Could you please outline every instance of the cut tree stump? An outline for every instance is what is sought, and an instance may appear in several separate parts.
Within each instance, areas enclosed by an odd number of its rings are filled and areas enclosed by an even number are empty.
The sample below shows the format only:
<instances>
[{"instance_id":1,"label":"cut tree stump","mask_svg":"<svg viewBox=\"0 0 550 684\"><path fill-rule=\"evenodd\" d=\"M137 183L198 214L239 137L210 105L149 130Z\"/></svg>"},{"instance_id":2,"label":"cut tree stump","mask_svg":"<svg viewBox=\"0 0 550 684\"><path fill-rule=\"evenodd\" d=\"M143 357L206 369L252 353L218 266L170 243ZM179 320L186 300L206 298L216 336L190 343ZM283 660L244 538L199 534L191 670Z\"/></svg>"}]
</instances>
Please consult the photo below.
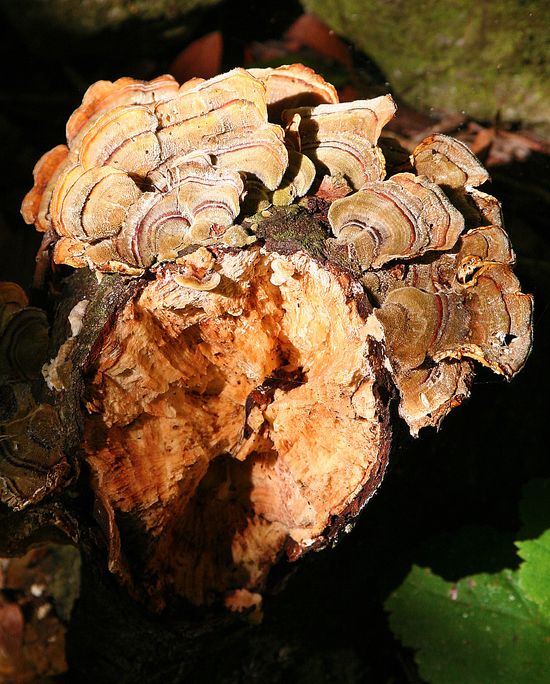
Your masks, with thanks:
<instances>
[{"instance_id":1,"label":"cut tree stump","mask_svg":"<svg viewBox=\"0 0 550 684\"><path fill-rule=\"evenodd\" d=\"M0 287L0 387L3 398L0 431L1 554L16 555L38 541L63 539L79 546L82 554L82 590L67 637L69 664L87 681L166 681L165 677L188 677L221 634L234 634L235 612L259 620L263 594L273 588L282 569L309 551L325 547L350 528L383 479L395 424L403 418L414 436L425 426L438 426L446 414L469 395L476 360L508 378L521 370L531 347L532 298L522 293L512 270L514 259L497 200L477 189L488 175L466 146L440 134L424 139L408 160L396 143L378 138L396 109L391 96L340 104L333 87L301 64L273 69L235 70L208 80L194 79L180 87L170 76L146 83L127 78L93 85L67 123L67 143L45 154L35 168L35 185L23 202L23 217L44 233L36 280L49 287L51 310L49 338L45 313L28 305L24 292L10 283Z\"/></svg>"}]
</instances>

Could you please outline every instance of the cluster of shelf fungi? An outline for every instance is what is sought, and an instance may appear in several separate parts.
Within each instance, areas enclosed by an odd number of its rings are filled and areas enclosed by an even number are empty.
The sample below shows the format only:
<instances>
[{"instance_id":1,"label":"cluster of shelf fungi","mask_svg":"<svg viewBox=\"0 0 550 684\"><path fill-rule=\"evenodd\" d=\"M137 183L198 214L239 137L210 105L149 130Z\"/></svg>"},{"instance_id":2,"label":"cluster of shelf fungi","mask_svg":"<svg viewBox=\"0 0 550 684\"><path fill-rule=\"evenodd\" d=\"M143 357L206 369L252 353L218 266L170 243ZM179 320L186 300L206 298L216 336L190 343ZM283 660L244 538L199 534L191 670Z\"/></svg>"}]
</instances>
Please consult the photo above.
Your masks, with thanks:
<instances>
[{"instance_id":1,"label":"cluster of shelf fungi","mask_svg":"<svg viewBox=\"0 0 550 684\"><path fill-rule=\"evenodd\" d=\"M19 552L40 535L40 528L58 525L78 541L83 523L66 493L89 494L108 569L132 596L157 612L175 599L242 610L258 606L271 569L282 560L293 560L334 540L351 523L382 481L396 421L404 420L414 436L425 426L438 426L447 413L469 396L477 361L509 379L523 367L532 343L532 297L522 292L513 271L514 257L497 200L477 188L489 179L486 171L465 145L442 134L425 138L409 157L381 133L397 109L390 96L339 104L335 89L307 67L294 65L271 69L237 69L208 80L196 79L180 85L167 75L146 83L128 78L93 85L67 123L67 142L44 155L35 168L35 185L23 201L23 218L43 233L39 278L52 293L50 321L14 283L0 285L0 496L10 511L0 539L3 553Z\"/></svg>"}]
</instances>

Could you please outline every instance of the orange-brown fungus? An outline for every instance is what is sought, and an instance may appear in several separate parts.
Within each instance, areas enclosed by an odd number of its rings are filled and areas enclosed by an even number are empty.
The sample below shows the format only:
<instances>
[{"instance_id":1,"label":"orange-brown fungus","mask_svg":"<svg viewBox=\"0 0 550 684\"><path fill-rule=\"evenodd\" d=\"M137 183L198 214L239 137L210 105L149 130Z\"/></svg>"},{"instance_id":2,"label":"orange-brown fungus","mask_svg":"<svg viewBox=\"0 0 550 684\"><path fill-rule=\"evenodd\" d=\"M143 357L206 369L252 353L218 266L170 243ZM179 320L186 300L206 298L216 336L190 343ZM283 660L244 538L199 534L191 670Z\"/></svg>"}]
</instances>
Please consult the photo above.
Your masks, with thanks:
<instances>
[{"instance_id":1,"label":"orange-brown fungus","mask_svg":"<svg viewBox=\"0 0 550 684\"><path fill-rule=\"evenodd\" d=\"M514 254L506 234L499 201L476 188L488 179L487 171L465 145L443 135L427 136L408 159L390 139L378 144L382 129L396 112L391 95L339 104L335 89L320 76L299 64L272 69L236 69L207 80L194 79L180 86L169 76L146 83L129 79L94 84L67 124L67 144L48 152L35 168L35 185L23 203L23 215L52 241L54 262L96 272L90 293L71 312L81 322L48 365L44 375L58 404L85 379L82 402L85 458L109 549L109 568L137 594L159 609L175 594L199 605L218 599L234 610L255 608L275 562L326 544L351 522L378 485L385 468L392 430L389 398L399 396L398 411L413 434L440 421L469 395L476 361L511 379L523 367L532 345L532 301L513 274ZM7 503L19 507L55 486L51 469L61 458L55 439L17 461L14 440L0 441L0 481ZM31 405L21 409L21 443L28 438ZM10 335L0 339L12 358L23 358ZM52 428L58 415L52 406L38 410ZM47 464L33 486L39 459Z\"/></svg>"},{"instance_id":2,"label":"orange-brown fungus","mask_svg":"<svg viewBox=\"0 0 550 684\"><path fill-rule=\"evenodd\" d=\"M222 282L211 292L178 284L177 270L167 267L122 311L103 342L97 366L87 380L86 452L103 505L117 524L122 546L111 543L111 567L125 577L124 558L139 575L139 582L156 594L170 588L199 605L220 593L261 589L268 570L283 551L293 558L322 539L323 533L358 497L361 502L376 488L386 456L385 408L377 397L378 372L373 364L373 346L364 312L349 292L350 278L330 272L301 253L290 257L264 255L256 248L236 254L220 254L215 264Z\"/></svg>"}]
</instances>

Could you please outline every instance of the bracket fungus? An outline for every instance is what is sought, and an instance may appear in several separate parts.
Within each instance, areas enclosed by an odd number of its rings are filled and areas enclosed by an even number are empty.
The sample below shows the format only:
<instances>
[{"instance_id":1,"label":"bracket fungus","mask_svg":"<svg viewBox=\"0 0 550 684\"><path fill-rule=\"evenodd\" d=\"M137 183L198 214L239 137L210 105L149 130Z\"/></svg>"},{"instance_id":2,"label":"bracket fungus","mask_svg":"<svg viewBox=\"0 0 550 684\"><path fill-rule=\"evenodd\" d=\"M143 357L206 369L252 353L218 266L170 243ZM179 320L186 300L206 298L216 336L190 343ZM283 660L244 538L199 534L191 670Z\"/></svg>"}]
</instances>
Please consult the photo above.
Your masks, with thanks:
<instances>
[{"instance_id":1,"label":"bracket fungus","mask_svg":"<svg viewBox=\"0 0 550 684\"><path fill-rule=\"evenodd\" d=\"M0 500L15 510L19 510L41 500L49 493L61 487L68 475L69 467L63 451L60 435L61 423L56 409L49 403L41 402L36 384L41 376L41 367L46 358L48 339L48 326L44 312L28 305L28 299L20 287L12 283L0 283Z\"/></svg>"},{"instance_id":2,"label":"bracket fungus","mask_svg":"<svg viewBox=\"0 0 550 684\"><path fill-rule=\"evenodd\" d=\"M67 143L46 154L35 168L35 185L23 202L24 219L46 233L52 249L52 278L60 278L56 263L76 268L64 281L70 304L56 311L57 331L79 310L79 325L52 342L47 370L51 411L61 426L50 430L62 436L78 415L81 441L73 451L50 440L38 454L0 461L1 481L15 483L18 505L36 500L22 485L27 460L86 465L78 486L90 486L95 498L94 514L104 536L109 568L131 592L159 611L176 596L199 606L219 601L236 611L256 604L274 565L330 543L351 523L381 482L390 448L395 401L412 434L434 425L469 395L477 361L509 379L521 369L531 348L532 301L512 273L514 259L497 200L475 188L488 179L485 170L465 146L441 134L427 138L415 149L407 169L395 169L378 144L382 129L396 112L391 96L340 104L333 86L301 64L270 69L234 70L208 80L194 79L180 86L168 75L147 83L126 79L92 85L67 125ZM26 356L6 328L2 327L2 351L9 347L9 360ZM50 478L49 492L62 488L67 480ZM7 454L16 440L12 432L0 447Z\"/></svg>"}]
</instances>

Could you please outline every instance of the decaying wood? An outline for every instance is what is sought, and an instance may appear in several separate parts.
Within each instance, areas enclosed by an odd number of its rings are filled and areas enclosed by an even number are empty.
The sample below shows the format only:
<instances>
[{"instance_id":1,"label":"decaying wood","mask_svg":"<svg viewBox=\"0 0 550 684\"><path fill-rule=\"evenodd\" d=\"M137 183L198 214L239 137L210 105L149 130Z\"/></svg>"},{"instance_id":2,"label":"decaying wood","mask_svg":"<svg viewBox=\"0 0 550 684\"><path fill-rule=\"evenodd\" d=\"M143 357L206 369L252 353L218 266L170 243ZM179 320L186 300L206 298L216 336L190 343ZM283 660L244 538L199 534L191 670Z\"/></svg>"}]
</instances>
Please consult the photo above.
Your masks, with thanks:
<instances>
[{"instance_id":1,"label":"decaying wood","mask_svg":"<svg viewBox=\"0 0 550 684\"><path fill-rule=\"evenodd\" d=\"M532 298L522 292L512 270L514 258L497 201L474 187L487 180L485 169L466 147L441 134L424 139L409 160L388 139L378 146L380 133L396 109L390 96L339 105L334 89L311 70L295 65L273 69L235 70L208 80L195 79L180 86L167 76L145 84L127 78L93 85L67 125L68 146L56 147L36 165L34 187L23 202L23 218L48 234L54 262L75 268L56 310L52 342L40 392L31 399L24 344L8 332L13 316L42 316L4 286L6 322L0 331L2 364L23 369L23 375L1 377L2 391L14 393L14 412L0 421L5 437L0 465L2 499L12 508L33 508L45 494L62 497L66 487L89 493L94 502L81 541L97 563L97 549L105 549L108 569L131 594L157 612L179 600L196 606L221 605L236 611L257 609L274 565L330 543L352 523L383 477L391 442L393 396L412 434L434 425L469 395L476 361L509 378L523 367L531 346ZM78 540L80 521L64 498L65 525ZM44 415L45 436L31 450L35 417Z\"/></svg>"},{"instance_id":2,"label":"decaying wood","mask_svg":"<svg viewBox=\"0 0 550 684\"><path fill-rule=\"evenodd\" d=\"M230 589L260 591L267 572L284 548L293 559L322 542L329 521L337 519L361 492L367 494L377 485L387 450L386 410L374 388L384 382L375 363L377 343L369 337L365 300L354 301L350 277L329 272L304 255L263 255L257 247L235 253L218 253L213 264L220 282L213 289L182 283L178 266L165 265L139 295L126 305L96 351L97 360L89 372L84 400L89 413L85 429L85 451L94 476L93 486L109 520L121 519L109 548L111 568L126 580L133 571L139 573L139 585L163 594L169 587L198 605L225 591L230 606L251 597ZM140 561L127 564L124 559L138 556ZM334 316L340 325L328 326Z\"/></svg>"}]
</instances>

